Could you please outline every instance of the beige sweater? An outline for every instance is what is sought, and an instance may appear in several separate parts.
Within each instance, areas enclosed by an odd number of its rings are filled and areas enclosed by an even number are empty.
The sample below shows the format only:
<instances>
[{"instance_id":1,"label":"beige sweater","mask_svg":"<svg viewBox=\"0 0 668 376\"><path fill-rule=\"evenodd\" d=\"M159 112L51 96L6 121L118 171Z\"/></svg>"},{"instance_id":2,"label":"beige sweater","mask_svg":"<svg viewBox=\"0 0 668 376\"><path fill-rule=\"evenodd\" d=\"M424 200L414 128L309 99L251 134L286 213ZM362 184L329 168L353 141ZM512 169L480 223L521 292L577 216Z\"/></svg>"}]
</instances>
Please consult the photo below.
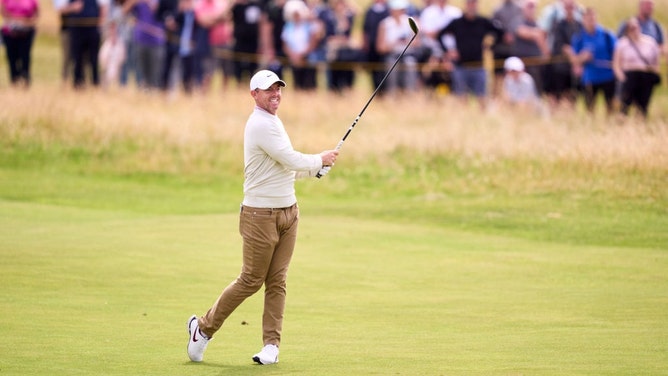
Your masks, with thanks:
<instances>
[{"instance_id":1,"label":"beige sweater","mask_svg":"<svg viewBox=\"0 0 668 376\"><path fill-rule=\"evenodd\" d=\"M244 148L245 176L243 205L264 208L278 208L289 207L297 202L294 187L295 178L314 176L322 167L322 157L318 154L305 154L294 150L283 124L279 118L256 106L246 124L244 136Z\"/></svg>"}]
</instances>

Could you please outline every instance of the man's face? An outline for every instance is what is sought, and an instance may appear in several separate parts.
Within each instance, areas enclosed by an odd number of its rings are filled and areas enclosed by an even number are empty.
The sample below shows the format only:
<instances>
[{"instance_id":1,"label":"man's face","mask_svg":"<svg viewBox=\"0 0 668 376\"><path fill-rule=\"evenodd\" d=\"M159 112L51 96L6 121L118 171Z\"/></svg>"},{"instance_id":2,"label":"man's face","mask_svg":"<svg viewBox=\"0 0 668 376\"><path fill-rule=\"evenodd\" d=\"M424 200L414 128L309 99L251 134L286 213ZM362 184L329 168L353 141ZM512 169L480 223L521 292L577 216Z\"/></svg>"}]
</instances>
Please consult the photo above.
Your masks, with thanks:
<instances>
[{"instance_id":1,"label":"man's face","mask_svg":"<svg viewBox=\"0 0 668 376\"><path fill-rule=\"evenodd\" d=\"M478 11L478 5L477 0L466 0L465 12L468 17L473 17L477 15Z\"/></svg>"},{"instance_id":2,"label":"man's face","mask_svg":"<svg viewBox=\"0 0 668 376\"><path fill-rule=\"evenodd\" d=\"M586 30L591 33L595 30L597 22L596 16L595 12L591 9L587 9L584 14L583 17L583 25Z\"/></svg>"},{"instance_id":3,"label":"man's face","mask_svg":"<svg viewBox=\"0 0 668 376\"><path fill-rule=\"evenodd\" d=\"M537 4L535 0L527 0L524 5L523 12L524 17L528 20L532 21L536 19L536 8Z\"/></svg>"},{"instance_id":4,"label":"man's face","mask_svg":"<svg viewBox=\"0 0 668 376\"><path fill-rule=\"evenodd\" d=\"M639 4L640 15L648 18L652 16L654 6L654 2L650 0L641 0Z\"/></svg>"},{"instance_id":5,"label":"man's face","mask_svg":"<svg viewBox=\"0 0 668 376\"><path fill-rule=\"evenodd\" d=\"M250 92L253 98L254 98L257 106L274 115L276 115L281 99L282 92L280 83L276 82L270 87L266 90L257 89Z\"/></svg>"}]
</instances>

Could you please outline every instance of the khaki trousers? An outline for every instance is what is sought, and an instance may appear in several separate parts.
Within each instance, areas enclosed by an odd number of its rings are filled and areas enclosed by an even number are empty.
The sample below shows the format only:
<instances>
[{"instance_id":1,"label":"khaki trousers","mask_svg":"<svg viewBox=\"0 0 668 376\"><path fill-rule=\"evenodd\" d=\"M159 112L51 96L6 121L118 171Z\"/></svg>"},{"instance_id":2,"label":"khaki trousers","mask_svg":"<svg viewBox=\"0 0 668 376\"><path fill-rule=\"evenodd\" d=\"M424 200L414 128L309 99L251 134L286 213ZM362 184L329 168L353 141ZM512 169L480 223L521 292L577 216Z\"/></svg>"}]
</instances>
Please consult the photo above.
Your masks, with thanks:
<instances>
[{"instance_id":1,"label":"khaki trousers","mask_svg":"<svg viewBox=\"0 0 668 376\"><path fill-rule=\"evenodd\" d=\"M290 207L278 209L257 208L242 206L240 215L239 230L243 240L243 263L240 275L225 289L207 314L199 319L200 330L210 338L218 331L229 316L246 298L252 295L265 285L263 320L263 345L272 344L279 346L280 342L286 295L286 282L288 269L296 241L299 217L299 210L297 204Z\"/></svg>"}]
</instances>

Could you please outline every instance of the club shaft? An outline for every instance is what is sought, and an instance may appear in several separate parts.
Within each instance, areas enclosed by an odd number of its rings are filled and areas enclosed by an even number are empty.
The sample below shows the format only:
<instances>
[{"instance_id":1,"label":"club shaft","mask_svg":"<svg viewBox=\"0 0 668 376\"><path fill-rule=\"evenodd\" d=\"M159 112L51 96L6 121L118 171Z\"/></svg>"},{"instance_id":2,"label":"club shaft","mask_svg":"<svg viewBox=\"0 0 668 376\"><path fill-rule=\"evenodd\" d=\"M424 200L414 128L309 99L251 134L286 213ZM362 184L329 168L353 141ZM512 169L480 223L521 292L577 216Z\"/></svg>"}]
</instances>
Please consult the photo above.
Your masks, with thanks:
<instances>
[{"instance_id":1,"label":"club shaft","mask_svg":"<svg viewBox=\"0 0 668 376\"><path fill-rule=\"evenodd\" d=\"M339 151L342 147L345 141L356 125L361 117L377 94L385 82L388 77L393 71L417 35L417 33L415 33L406 45L403 50L386 73L364 106L360 112L337 145L335 149ZM318 173L316 177L320 178L322 176Z\"/></svg>"},{"instance_id":2,"label":"club shaft","mask_svg":"<svg viewBox=\"0 0 668 376\"><path fill-rule=\"evenodd\" d=\"M388 77L402 58L409 47L417 35L418 34L414 34L398 57L390 68L386 73L379 84L374 91L371 96L362 109L351 125L346 132L340 142L336 145L336 150L340 150L343 144L366 110L381 88Z\"/></svg>"}]
</instances>

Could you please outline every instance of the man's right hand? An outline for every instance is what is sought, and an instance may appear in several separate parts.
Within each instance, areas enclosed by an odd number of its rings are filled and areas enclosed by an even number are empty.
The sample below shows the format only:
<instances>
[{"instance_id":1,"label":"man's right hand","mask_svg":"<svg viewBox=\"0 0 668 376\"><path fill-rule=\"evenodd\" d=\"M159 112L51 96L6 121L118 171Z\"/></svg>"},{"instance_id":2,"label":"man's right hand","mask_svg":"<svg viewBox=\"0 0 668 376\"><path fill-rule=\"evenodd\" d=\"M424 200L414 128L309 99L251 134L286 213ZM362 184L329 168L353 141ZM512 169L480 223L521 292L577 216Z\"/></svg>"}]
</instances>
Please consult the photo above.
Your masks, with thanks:
<instances>
[{"instance_id":1,"label":"man's right hand","mask_svg":"<svg viewBox=\"0 0 668 376\"><path fill-rule=\"evenodd\" d=\"M338 157L339 151L337 150L327 150L329 151L324 151L320 153L320 155L322 159L322 166L332 166L336 161L337 155Z\"/></svg>"}]
</instances>

